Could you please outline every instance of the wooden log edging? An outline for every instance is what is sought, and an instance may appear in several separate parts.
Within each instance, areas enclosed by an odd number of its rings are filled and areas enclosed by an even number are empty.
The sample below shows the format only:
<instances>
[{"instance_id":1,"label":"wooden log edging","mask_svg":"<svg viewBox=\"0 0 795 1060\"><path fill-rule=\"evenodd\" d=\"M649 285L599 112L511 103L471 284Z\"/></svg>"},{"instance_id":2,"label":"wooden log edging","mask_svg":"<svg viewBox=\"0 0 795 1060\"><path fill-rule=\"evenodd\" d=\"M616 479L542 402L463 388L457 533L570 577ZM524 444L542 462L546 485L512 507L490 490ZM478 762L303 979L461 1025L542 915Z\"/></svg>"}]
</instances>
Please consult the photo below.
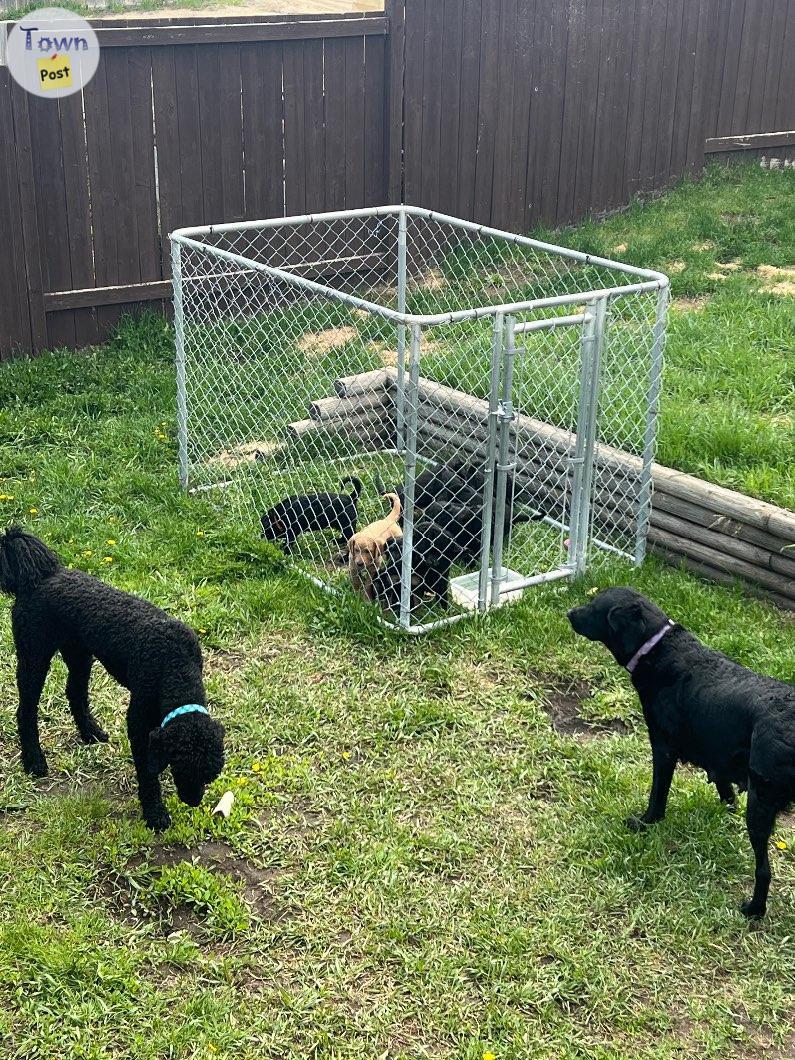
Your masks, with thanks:
<instances>
[{"instance_id":1,"label":"wooden log edging","mask_svg":"<svg viewBox=\"0 0 795 1060\"><path fill-rule=\"evenodd\" d=\"M795 516L793 512L656 463L652 465L653 499L648 538L651 551L668 561L724 585L739 582L783 608L795 612ZM420 437L439 451L454 446L473 456L483 452L488 418L488 402L453 388L421 377L418 386L421 413L419 420ZM572 435L550 424L522 414L516 418L523 445L518 456L529 466L516 472L522 487L538 486L539 496L547 492L551 501L558 492L542 465L557 453L570 452ZM397 369L389 367L337 380L333 386L340 399L374 393L394 397L397 387ZM598 475L629 485L641 472L641 460L633 455L600 443L596 448ZM627 498L600 489L594 498L599 520L624 526L628 517ZM378 414L378 401L367 409L370 414Z\"/></svg>"}]
</instances>

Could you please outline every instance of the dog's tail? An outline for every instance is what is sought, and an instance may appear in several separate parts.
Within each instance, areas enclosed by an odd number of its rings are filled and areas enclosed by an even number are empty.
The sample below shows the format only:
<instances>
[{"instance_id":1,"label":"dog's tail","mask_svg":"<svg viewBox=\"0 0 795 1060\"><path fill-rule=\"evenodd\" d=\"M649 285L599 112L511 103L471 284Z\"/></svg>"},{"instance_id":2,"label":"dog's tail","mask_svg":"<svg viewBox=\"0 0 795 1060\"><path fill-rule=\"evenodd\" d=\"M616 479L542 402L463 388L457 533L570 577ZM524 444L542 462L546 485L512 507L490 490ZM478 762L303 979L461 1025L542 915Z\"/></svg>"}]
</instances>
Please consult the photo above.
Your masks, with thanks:
<instances>
[{"instance_id":1,"label":"dog's tail","mask_svg":"<svg viewBox=\"0 0 795 1060\"><path fill-rule=\"evenodd\" d=\"M32 592L40 583L55 573L61 566L58 556L39 539L18 526L10 526L0 538L0 592L14 596Z\"/></svg>"},{"instance_id":2,"label":"dog's tail","mask_svg":"<svg viewBox=\"0 0 795 1060\"><path fill-rule=\"evenodd\" d=\"M392 506L387 518L394 522L398 522L401 516L402 507L400 498L396 493L390 492L383 495L390 501Z\"/></svg>"},{"instance_id":3,"label":"dog's tail","mask_svg":"<svg viewBox=\"0 0 795 1060\"><path fill-rule=\"evenodd\" d=\"M362 490L362 482L357 476L349 476L341 480L341 485L348 483L350 483L352 488L351 493L354 502L358 503Z\"/></svg>"}]
</instances>

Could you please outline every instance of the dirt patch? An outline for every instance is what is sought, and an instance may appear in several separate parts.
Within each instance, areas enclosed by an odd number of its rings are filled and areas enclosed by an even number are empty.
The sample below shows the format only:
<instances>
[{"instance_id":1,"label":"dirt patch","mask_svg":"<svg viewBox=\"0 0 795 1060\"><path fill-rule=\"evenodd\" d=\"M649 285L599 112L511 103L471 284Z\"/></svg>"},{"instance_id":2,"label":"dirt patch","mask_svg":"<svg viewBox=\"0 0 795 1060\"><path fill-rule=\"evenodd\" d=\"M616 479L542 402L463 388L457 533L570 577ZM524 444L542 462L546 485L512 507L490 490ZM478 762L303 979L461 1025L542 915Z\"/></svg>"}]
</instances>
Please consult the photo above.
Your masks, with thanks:
<instances>
[{"instance_id":1,"label":"dirt patch","mask_svg":"<svg viewBox=\"0 0 795 1060\"><path fill-rule=\"evenodd\" d=\"M712 250L715 248L715 242L707 240L693 245L693 250L700 252L704 252Z\"/></svg>"},{"instance_id":2,"label":"dirt patch","mask_svg":"<svg viewBox=\"0 0 795 1060\"><path fill-rule=\"evenodd\" d=\"M764 292L782 296L795 296L795 267L783 268L767 265L759 265L756 272L767 281L762 288Z\"/></svg>"},{"instance_id":3,"label":"dirt patch","mask_svg":"<svg viewBox=\"0 0 795 1060\"><path fill-rule=\"evenodd\" d=\"M722 272L713 271L706 274L706 278L715 281L724 281L729 278L726 273Z\"/></svg>"},{"instance_id":4,"label":"dirt patch","mask_svg":"<svg viewBox=\"0 0 795 1060\"><path fill-rule=\"evenodd\" d=\"M624 243L617 244L612 249L614 253L625 253L628 249L628 244Z\"/></svg>"},{"instance_id":5,"label":"dirt patch","mask_svg":"<svg viewBox=\"0 0 795 1060\"><path fill-rule=\"evenodd\" d=\"M684 271L686 267L686 263L682 261L674 261L667 264L664 271L670 275L676 275Z\"/></svg>"},{"instance_id":6,"label":"dirt patch","mask_svg":"<svg viewBox=\"0 0 795 1060\"><path fill-rule=\"evenodd\" d=\"M327 329L321 332L307 333L296 344L298 350L308 356L313 357L321 356L333 350L341 347L354 340L358 337L358 331L351 326Z\"/></svg>"},{"instance_id":7,"label":"dirt patch","mask_svg":"<svg viewBox=\"0 0 795 1060\"><path fill-rule=\"evenodd\" d=\"M707 304L711 300L709 296L703 295L689 298L685 297L677 298L672 301L671 306L673 309L686 312L702 312Z\"/></svg>"},{"instance_id":8,"label":"dirt patch","mask_svg":"<svg viewBox=\"0 0 795 1060\"><path fill-rule=\"evenodd\" d=\"M562 735L591 738L610 733L625 733L628 726L621 720L616 718L596 721L583 718L580 711L582 702L591 697L591 688L586 682L576 680L568 682L553 682L551 691L547 693L545 709L556 732Z\"/></svg>"},{"instance_id":9,"label":"dirt patch","mask_svg":"<svg viewBox=\"0 0 795 1060\"><path fill-rule=\"evenodd\" d=\"M133 916L136 920L161 914L167 931L183 930L188 931L197 926L198 914L189 904L171 906L163 899L154 910L148 902L142 902L139 887L132 880L143 868L156 871L174 867L184 862L193 862L231 877L240 885L243 898L258 918L273 923L281 922L289 916L289 909L273 894L273 889L284 872L278 868L262 868L236 856L231 847L222 841L207 841L195 847L155 845L133 856L121 872L114 870L106 874L99 887L100 894L123 920Z\"/></svg>"},{"instance_id":10,"label":"dirt patch","mask_svg":"<svg viewBox=\"0 0 795 1060\"><path fill-rule=\"evenodd\" d=\"M742 261L739 259L735 259L728 262L716 262L716 268L723 272L731 272L738 271L742 266Z\"/></svg>"},{"instance_id":11,"label":"dirt patch","mask_svg":"<svg viewBox=\"0 0 795 1060\"><path fill-rule=\"evenodd\" d=\"M227 468L234 468L243 464L264 460L278 451L283 447L281 443L255 440L241 444L211 457L212 462L218 463Z\"/></svg>"},{"instance_id":12,"label":"dirt patch","mask_svg":"<svg viewBox=\"0 0 795 1060\"><path fill-rule=\"evenodd\" d=\"M205 654L205 668L208 673L220 673L227 674L232 673L240 669L250 661L247 655L242 652L228 651L221 649L206 649Z\"/></svg>"}]
</instances>

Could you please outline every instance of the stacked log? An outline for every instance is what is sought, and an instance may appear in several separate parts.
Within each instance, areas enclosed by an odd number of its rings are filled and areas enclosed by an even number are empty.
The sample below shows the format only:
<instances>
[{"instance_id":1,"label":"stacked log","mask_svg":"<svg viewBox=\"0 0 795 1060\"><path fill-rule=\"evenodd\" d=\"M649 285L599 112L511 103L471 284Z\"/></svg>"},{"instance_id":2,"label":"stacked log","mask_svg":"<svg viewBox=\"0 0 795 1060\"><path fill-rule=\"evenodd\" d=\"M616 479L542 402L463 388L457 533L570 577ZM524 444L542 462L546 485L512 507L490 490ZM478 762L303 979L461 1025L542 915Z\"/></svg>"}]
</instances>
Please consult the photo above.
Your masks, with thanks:
<instances>
[{"instance_id":1,"label":"stacked log","mask_svg":"<svg viewBox=\"0 0 795 1060\"><path fill-rule=\"evenodd\" d=\"M649 534L650 549L666 560L721 583L741 582L786 609L795 611L795 515L791 512L655 463L652 468L653 498ZM419 381L418 438L421 449L437 455L454 451L477 458L485 456L488 431L488 402L422 377ZM514 423L512 460L517 460L518 497L546 511L555 510L565 489L564 460L573 452L573 435L548 423L520 414ZM375 430L375 417L384 415L381 437L393 437L397 371L391 367L336 380L334 389L339 398L314 402L308 423L319 424L347 415L351 432ZM594 515L599 525L630 530L635 517L635 499L641 466L639 457L600 443L595 450ZM336 400L346 403L335 406L327 403Z\"/></svg>"},{"instance_id":2,"label":"stacked log","mask_svg":"<svg viewBox=\"0 0 795 1060\"><path fill-rule=\"evenodd\" d=\"M386 375L381 371L335 380L334 385L336 396L321 398L308 403L308 418L290 423L286 427L287 438L291 443L304 442L320 443L324 438L349 440L358 449L382 449L394 445L394 404L391 394L386 388Z\"/></svg>"}]
</instances>

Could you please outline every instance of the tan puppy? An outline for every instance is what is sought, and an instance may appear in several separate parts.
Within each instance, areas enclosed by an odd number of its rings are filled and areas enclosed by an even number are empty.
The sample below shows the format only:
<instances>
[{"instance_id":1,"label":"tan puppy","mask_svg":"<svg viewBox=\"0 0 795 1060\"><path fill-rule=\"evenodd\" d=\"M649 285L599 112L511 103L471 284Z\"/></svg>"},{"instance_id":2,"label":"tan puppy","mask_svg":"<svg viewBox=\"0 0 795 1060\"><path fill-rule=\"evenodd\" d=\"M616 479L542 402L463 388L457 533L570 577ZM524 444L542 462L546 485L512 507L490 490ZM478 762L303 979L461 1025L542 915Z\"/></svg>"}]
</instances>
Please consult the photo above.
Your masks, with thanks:
<instances>
[{"instance_id":1,"label":"tan puppy","mask_svg":"<svg viewBox=\"0 0 795 1060\"><path fill-rule=\"evenodd\" d=\"M366 526L351 537L348 542L349 556L349 573L354 590L368 600L374 600L373 579L379 568L387 544L392 540L400 540L403 535L398 521L401 515L401 501L397 494L388 492L385 496L393 505L387 516Z\"/></svg>"}]
</instances>

